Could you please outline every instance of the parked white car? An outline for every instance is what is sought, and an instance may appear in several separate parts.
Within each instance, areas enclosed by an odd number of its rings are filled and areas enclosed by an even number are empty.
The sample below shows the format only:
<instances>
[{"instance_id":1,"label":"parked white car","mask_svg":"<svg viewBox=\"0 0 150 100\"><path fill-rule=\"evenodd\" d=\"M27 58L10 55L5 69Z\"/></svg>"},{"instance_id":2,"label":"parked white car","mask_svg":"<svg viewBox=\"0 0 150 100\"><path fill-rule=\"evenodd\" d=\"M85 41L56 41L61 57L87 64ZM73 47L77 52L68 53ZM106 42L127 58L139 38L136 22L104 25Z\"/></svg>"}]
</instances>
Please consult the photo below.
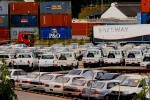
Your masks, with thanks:
<instances>
[{"instance_id":1,"label":"parked white car","mask_svg":"<svg viewBox=\"0 0 150 100\"><path fill-rule=\"evenodd\" d=\"M89 49L89 51L88 49L82 59L84 67L85 68L89 66L94 66L94 65L98 67L99 66L103 66L103 54L101 50L97 49Z\"/></svg>"},{"instance_id":2,"label":"parked white car","mask_svg":"<svg viewBox=\"0 0 150 100\"><path fill-rule=\"evenodd\" d=\"M19 83L18 84L20 88L24 89L28 89L32 87L30 83L32 81L30 80L37 79L38 80L40 76L44 75L45 74L49 74L46 72L39 72L41 73L37 72L31 72L33 73L28 73L26 77L22 78L19 79Z\"/></svg>"},{"instance_id":3,"label":"parked white car","mask_svg":"<svg viewBox=\"0 0 150 100\"><path fill-rule=\"evenodd\" d=\"M63 90L64 95L66 95L73 96L71 95L76 96L81 96L83 89L86 88L90 87L90 86L94 81L95 83L95 80L87 79L78 79L74 81L71 85L67 86L64 87L64 92Z\"/></svg>"},{"instance_id":4,"label":"parked white car","mask_svg":"<svg viewBox=\"0 0 150 100\"><path fill-rule=\"evenodd\" d=\"M124 65L125 63L124 58L124 54L122 50L110 50L107 55L108 56L104 58L104 63L105 65L116 64L114 65L118 64L116 65L120 64L118 65Z\"/></svg>"},{"instance_id":5,"label":"parked white car","mask_svg":"<svg viewBox=\"0 0 150 100\"><path fill-rule=\"evenodd\" d=\"M53 67L54 65L54 61L57 59L54 53L45 53L47 54L42 54L41 57L38 62L39 63L39 67L43 67L41 68L48 67Z\"/></svg>"},{"instance_id":6,"label":"parked white car","mask_svg":"<svg viewBox=\"0 0 150 100\"><path fill-rule=\"evenodd\" d=\"M119 94L121 99L122 97L126 99L131 99L143 90L142 86L143 88L143 86L148 87L149 87L149 78L148 76L144 76L138 75L139 76L135 75L137 76L132 76L125 79L120 85L116 86L111 89L112 92L108 95L108 99L118 99ZM149 91L146 95L146 98L149 98Z\"/></svg>"},{"instance_id":7,"label":"parked white car","mask_svg":"<svg viewBox=\"0 0 150 100\"><path fill-rule=\"evenodd\" d=\"M132 50L128 50L126 54L125 63L127 65L136 65L134 64L139 65L140 65L143 54L143 51L138 49L134 49Z\"/></svg>"},{"instance_id":8,"label":"parked white car","mask_svg":"<svg viewBox=\"0 0 150 100\"><path fill-rule=\"evenodd\" d=\"M56 80L61 76L63 76L63 74L46 74L41 76L39 77L41 78L38 78L31 80L30 85L31 83L31 88L35 90L45 90L45 87L48 87L50 85L46 83L48 83L52 82Z\"/></svg>"},{"instance_id":9,"label":"parked white car","mask_svg":"<svg viewBox=\"0 0 150 100\"><path fill-rule=\"evenodd\" d=\"M27 74L28 73L21 69L8 69L8 70L10 73L10 77L7 76L8 80L9 79L14 83L15 83L16 86L20 81L20 79L26 77Z\"/></svg>"},{"instance_id":10,"label":"parked white car","mask_svg":"<svg viewBox=\"0 0 150 100\"><path fill-rule=\"evenodd\" d=\"M49 86L45 87L45 92L59 93L63 93L63 90L64 86L68 86L74 82L74 81L78 79L85 78L83 76L75 75L64 75L66 76L59 77L56 81L47 83Z\"/></svg>"},{"instance_id":11,"label":"parked white car","mask_svg":"<svg viewBox=\"0 0 150 100\"><path fill-rule=\"evenodd\" d=\"M30 69L31 70L37 67L38 67L38 60L34 55L33 53L19 53L16 55L16 59L13 60L13 63L14 67L23 67L23 69L27 67L27 69Z\"/></svg>"},{"instance_id":12,"label":"parked white car","mask_svg":"<svg viewBox=\"0 0 150 100\"><path fill-rule=\"evenodd\" d=\"M91 87L83 89L83 93L80 95L84 98L88 98L88 97L96 99L108 100L105 98L107 98L107 94L108 94L111 92L111 88L119 84L119 81L117 80L110 80L108 81L97 81L93 83L92 83Z\"/></svg>"},{"instance_id":13,"label":"parked white car","mask_svg":"<svg viewBox=\"0 0 150 100\"><path fill-rule=\"evenodd\" d=\"M77 68L78 66L78 60L77 62L76 57L74 53L72 52L61 52L58 58L58 60L54 60L54 66L57 67L61 67L72 68L70 69L74 68Z\"/></svg>"},{"instance_id":14,"label":"parked white car","mask_svg":"<svg viewBox=\"0 0 150 100\"><path fill-rule=\"evenodd\" d=\"M145 68L149 69L150 67L150 53L144 53L142 59L140 66L144 68Z\"/></svg>"}]
</instances>

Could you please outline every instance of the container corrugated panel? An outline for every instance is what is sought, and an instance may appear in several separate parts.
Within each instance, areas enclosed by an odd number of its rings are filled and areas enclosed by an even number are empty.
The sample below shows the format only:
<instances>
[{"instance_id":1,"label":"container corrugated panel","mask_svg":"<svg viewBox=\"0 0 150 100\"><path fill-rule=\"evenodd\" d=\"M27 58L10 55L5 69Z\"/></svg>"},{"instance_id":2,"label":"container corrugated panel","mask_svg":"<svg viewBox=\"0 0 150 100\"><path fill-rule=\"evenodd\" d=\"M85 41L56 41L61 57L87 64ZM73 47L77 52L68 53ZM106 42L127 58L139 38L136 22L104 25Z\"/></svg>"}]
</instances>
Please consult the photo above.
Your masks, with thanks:
<instances>
[{"instance_id":1,"label":"container corrugated panel","mask_svg":"<svg viewBox=\"0 0 150 100\"><path fill-rule=\"evenodd\" d=\"M37 27L38 25L38 20L37 16L33 15L12 15L11 18L11 26L14 27Z\"/></svg>"},{"instance_id":2,"label":"container corrugated panel","mask_svg":"<svg viewBox=\"0 0 150 100\"><path fill-rule=\"evenodd\" d=\"M70 27L72 24L71 20L72 22L72 15L70 14L41 14L40 17L40 26L43 27L55 27L59 26L64 27Z\"/></svg>"},{"instance_id":3,"label":"container corrugated panel","mask_svg":"<svg viewBox=\"0 0 150 100\"><path fill-rule=\"evenodd\" d=\"M67 13L71 13L71 2L69 1L52 1L48 2L41 2L40 5L40 13L43 14L58 14L58 13L62 14Z\"/></svg>"},{"instance_id":4,"label":"container corrugated panel","mask_svg":"<svg viewBox=\"0 0 150 100\"><path fill-rule=\"evenodd\" d=\"M10 37L10 33L8 32L10 32L9 29L10 28L0 28L0 39L9 39Z\"/></svg>"},{"instance_id":5,"label":"container corrugated panel","mask_svg":"<svg viewBox=\"0 0 150 100\"><path fill-rule=\"evenodd\" d=\"M4 1L1 1L0 4L0 15L8 15L8 3Z\"/></svg>"},{"instance_id":6,"label":"container corrugated panel","mask_svg":"<svg viewBox=\"0 0 150 100\"><path fill-rule=\"evenodd\" d=\"M43 39L57 39L55 38L62 39L68 39L72 37L71 27L44 27L40 28L40 37Z\"/></svg>"},{"instance_id":7,"label":"container corrugated panel","mask_svg":"<svg viewBox=\"0 0 150 100\"><path fill-rule=\"evenodd\" d=\"M150 12L150 0L141 0L141 12L148 13Z\"/></svg>"},{"instance_id":8,"label":"container corrugated panel","mask_svg":"<svg viewBox=\"0 0 150 100\"><path fill-rule=\"evenodd\" d=\"M22 32L26 32L36 34L34 35L39 35L39 31L37 27L33 28L30 27L26 28L28 27L24 28L12 28L10 29L11 39L17 39L18 37L18 33Z\"/></svg>"},{"instance_id":9,"label":"container corrugated panel","mask_svg":"<svg viewBox=\"0 0 150 100\"><path fill-rule=\"evenodd\" d=\"M148 13L141 13L141 24L149 24L150 22L150 14Z\"/></svg>"},{"instance_id":10,"label":"container corrugated panel","mask_svg":"<svg viewBox=\"0 0 150 100\"><path fill-rule=\"evenodd\" d=\"M8 27L8 16L0 16L0 27Z\"/></svg>"},{"instance_id":11,"label":"container corrugated panel","mask_svg":"<svg viewBox=\"0 0 150 100\"><path fill-rule=\"evenodd\" d=\"M88 23L72 23L72 34L75 35L88 35L89 33L89 28Z\"/></svg>"},{"instance_id":12,"label":"container corrugated panel","mask_svg":"<svg viewBox=\"0 0 150 100\"><path fill-rule=\"evenodd\" d=\"M26 14L37 15L38 13L38 7L39 3L35 2L18 2L16 3L10 3L10 14L12 15L13 14L17 15L18 14Z\"/></svg>"}]
</instances>

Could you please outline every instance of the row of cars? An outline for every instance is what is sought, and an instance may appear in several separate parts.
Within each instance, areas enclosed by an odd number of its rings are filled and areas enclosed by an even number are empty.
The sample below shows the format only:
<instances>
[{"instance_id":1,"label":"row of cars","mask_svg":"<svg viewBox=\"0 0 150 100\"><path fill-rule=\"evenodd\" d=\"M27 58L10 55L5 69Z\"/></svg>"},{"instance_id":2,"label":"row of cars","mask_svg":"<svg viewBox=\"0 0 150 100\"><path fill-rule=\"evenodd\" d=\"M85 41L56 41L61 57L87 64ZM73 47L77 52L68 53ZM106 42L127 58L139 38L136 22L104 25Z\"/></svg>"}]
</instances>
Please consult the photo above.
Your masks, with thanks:
<instances>
[{"instance_id":1,"label":"row of cars","mask_svg":"<svg viewBox=\"0 0 150 100\"><path fill-rule=\"evenodd\" d=\"M26 69L31 69L31 70L38 67L38 66L43 67L49 67L47 68L54 67L63 67L72 69L73 68L77 68L79 64L79 60L82 60L82 62L85 68L88 67L94 66L95 67L110 65L114 64L115 65L139 65L143 67L147 67L148 68L150 64L150 51L149 53L150 45L148 44L142 44L138 46L136 46L133 44L129 44L122 46L115 44L101 44L94 46L93 44L89 43L88 43L84 45L80 45L77 43L72 43L72 44L64 46L61 44L55 44L49 47L38 46L32 47L28 47L24 44L19 44L3 46L0 46L0 59L5 59L5 62L6 60L8 66L19 67L28 68Z\"/></svg>"},{"instance_id":2,"label":"row of cars","mask_svg":"<svg viewBox=\"0 0 150 100\"><path fill-rule=\"evenodd\" d=\"M119 98L124 98L125 100L130 99L131 99L136 96L141 92L143 91L143 87L145 87L146 88L148 92L146 92L146 98L150 98L149 91L149 86L150 84L149 77L135 74L128 74L108 73L108 72L101 70L93 70L85 68L83 69L74 69L69 72L70 73L64 74L56 74L48 72L32 72L25 75L24 71L20 69L10 69L8 70L12 73L11 75L11 79L14 80L16 86L22 88L22 89L37 90L43 91L49 93L57 93L62 94L68 96L74 96L85 99L90 98L107 100L111 100L111 99L115 100Z\"/></svg>"}]
</instances>

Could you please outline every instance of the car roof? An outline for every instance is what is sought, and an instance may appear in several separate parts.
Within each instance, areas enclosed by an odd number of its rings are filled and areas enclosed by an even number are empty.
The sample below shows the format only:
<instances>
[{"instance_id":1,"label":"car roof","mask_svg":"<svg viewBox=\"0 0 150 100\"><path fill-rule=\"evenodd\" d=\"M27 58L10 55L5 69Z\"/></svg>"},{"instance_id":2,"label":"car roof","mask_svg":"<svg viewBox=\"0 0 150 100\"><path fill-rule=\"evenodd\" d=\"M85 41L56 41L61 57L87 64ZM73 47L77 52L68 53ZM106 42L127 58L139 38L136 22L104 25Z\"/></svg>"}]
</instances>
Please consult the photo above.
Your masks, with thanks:
<instances>
[{"instance_id":1,"label":"car roof","mask_svg":"<svg viewBox=\"0 0 150 100\"><path fill-rule=\"evenodd\" d=\"M113 82L121 82L118 80L104 80L100 81L98 80L95 82L106 82L104 83Z\"/></svg>"},{"instance_id":2,"label":"car roof","mask_svg":"<svg viewBox=\"0 0 150 100\"><path fill-rule=\"evenodd\" d=\"M71 77L69 78L76 77L81 77L85 78L83 76L79 75L71 75L67 74L62 77Z\"/></svg>"}]
</instances>

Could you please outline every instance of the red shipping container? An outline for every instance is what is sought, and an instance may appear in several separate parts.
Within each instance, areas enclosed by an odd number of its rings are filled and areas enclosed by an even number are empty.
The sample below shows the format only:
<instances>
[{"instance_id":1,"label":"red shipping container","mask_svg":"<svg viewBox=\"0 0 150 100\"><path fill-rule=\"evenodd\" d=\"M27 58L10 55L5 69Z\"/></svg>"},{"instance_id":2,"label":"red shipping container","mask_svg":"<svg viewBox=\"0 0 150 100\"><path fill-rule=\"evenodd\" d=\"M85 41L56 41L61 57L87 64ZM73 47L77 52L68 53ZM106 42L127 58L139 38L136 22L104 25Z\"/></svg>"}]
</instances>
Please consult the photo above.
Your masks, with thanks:
<instances>
[{"instance_id":1,"label":"red shipping container","mask_svg":"<svg viewBox=\"0 0 150 100\"><path fill-rule=\"evenodd\" d=\"M38 7L39 3L35 2L37 3L33 2L20 2L18 3L10 3L10 13L11 15L16 14L28 14L37 15L38 13Z\"/></svg>"},{"instance_id":2,"label":"red shipping container","mask_svg":"<svg viewBox=\"0 0 150 100\"><path fill-rule=\"evenodd\" d=\"M86 35L86 37L89 33L89 28L88 23L72 23L72 35Z\"/></svg>"},{"instance_id":3,"label":"red shipping container","mask_svg":"<svg viewBox=\"0 0 150 100\"><path fill-rule=\"evenodd\" d=\"M0 28L0 39L10 39L10 33L9 28Z\"/></svg>"},{"instance_id":4,"label":"red shipping container","mask_svg":"<svg viewBox=\"0 0 150 100\"><path fill-rule=\"evenodd\" d=\"M141 0L141 12L148 13L150 12L150 0Z\"/></svg>"},{"instance_id":5,"label":"red shipping container","mask_svg":"<svg viewBox=\"0 0 150 100\"><path fill-rule=\"evenodd\" d=\"M41 14L40 17L40 26L43 27L58 27L56 26L65 27L63 26L70 27L72 24L72 18L71 14Z\"/></svg>"},{"instance_id":6,"label":"red shipping container","mask_svg":"<svg viewBox=\"0 0 150 100\"><path fill-rule=\"evenodd\" d=\"M40 26L43 27L48 27L53 26L53 15L49 14L46 14L42 15L41 13L40 18Z\"/></svg>"},{"instance_id":7,"label":"red shipping container","mask_svg":"<svg viewBox=\"0 0 150 100\"><path fill-rule=\"evenodd\" d=\"M96 25L104 25L104 23L72 23L72 35L85 35L86 36L90 34L90 30L92 30L93 26Z\"/></svg>"}]
</instances>

